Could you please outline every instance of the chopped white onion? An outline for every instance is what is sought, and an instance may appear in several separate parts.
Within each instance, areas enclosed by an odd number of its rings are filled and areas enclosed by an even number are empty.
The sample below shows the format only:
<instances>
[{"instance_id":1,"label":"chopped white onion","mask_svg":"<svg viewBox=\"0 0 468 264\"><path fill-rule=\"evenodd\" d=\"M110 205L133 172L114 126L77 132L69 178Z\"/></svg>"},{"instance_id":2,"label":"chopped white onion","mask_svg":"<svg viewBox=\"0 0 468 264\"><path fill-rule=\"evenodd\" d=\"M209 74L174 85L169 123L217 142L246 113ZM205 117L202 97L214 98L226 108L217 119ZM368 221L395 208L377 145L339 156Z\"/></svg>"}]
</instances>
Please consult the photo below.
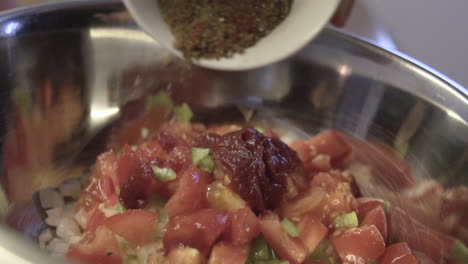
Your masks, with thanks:
<instances>
[{"instance_id":1,"label":"chopped white onion","mask_svg":"<svg viewBox=\"0 0 468 264\"><path fill-rule=\"evenodd\" d=\"M76 244L81 241L83 237L81 236L83 235L78 235L80 236L74 236L70 238L68 242L72 245Z\"/></svg>"},{"instance_id":2,"label":"chopped white onion","mask_svg":"<svg viewBox=\"0 0 468 264\"><path fill-rule=\"evenodd\" d=\"M45 248L48 241L49 242L53 237L53 236L52 232L50 228L46 228L48 229L43 230L40 234L38 238L40 247L43 248Z\"/></svg>"},{"instance_id":3,"label":"chopped white onion","mask_svg":"<svg viewBox=\"0 0 468 264\"><path fill-rule=\"evenodd\" d=\"M58 192L50 188L42 189L39 193L39 197L41 202L42 208L46 209L50 208L54 208L63 207L64 203L64 200L62 195Z\"/></svg>"},{"instance_id":4,"label":"chopped white onion","mask_svg":"<svg viewBox=\"0 0 468 264\"><path fill-rule=\"evenodd\" d=\"M74 219L70 217L63 217L59 222L57 226L56 232L58 237L62 238L65 241L69 241L72 237L81 235L80 234L80 229L78 225Z\"/></svg>"},{"instance_id":5,"label":"chopped white onion","mask_svg":"<svg viewBox=\"0 0 468 264\"><path fill-rule=\"evenodd\" d=\"M64 183L59 186L59 190L62 195L66 197L71 197L76 200L79 198L81 190L81 186L79 181L75 180L72 181Z\"/></svg>"},{"instance_id":6,"label":"chopped white onion","mask_svg":"<svg viewBox=\"0 0 468 264\"><path fill-rule=\"evenodd\" d=\"M50 209L46 211L48 217L45 220L46 223L50 226L57 226L59 223L62 217L63 208L61 207L56 208Z\"/></svg>"},{"instance_id":7,"label":"chopped white onion","mask_svg":"<svg viewBox=\"0 0 468 264\"><path fill-rule=\"evenodd\" d=\"M76 212L73 216L75 220L80 226L83 229L85 229L89 218L90 217L88 213L83 209L82 208L77 212Z\"/></svg>"},{"instance_id":8,"label":"chopped white onion","mask_svg":"<svg viewBox=\"0 0 468 264\"><path fill-rule=\"evenodd\" d=\"M59 238L55 238L51 240L47 246L47 249L52 252L55 253L62 254L66 254L70 246L69 243L66 242Z\"/></svg>"}]
</instances>

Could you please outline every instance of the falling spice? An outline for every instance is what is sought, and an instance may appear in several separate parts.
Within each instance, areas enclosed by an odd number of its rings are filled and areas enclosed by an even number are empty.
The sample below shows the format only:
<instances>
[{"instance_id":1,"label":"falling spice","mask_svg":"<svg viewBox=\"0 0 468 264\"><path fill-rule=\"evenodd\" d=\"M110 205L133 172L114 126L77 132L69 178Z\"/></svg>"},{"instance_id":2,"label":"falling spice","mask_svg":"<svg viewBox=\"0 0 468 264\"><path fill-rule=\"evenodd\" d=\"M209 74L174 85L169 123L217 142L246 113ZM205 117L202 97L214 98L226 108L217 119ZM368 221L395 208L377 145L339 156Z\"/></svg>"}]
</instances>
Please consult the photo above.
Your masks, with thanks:
<instances>
[{"instance_id":1,"label":"falling spice","mask_svg":"<svg viewBox=\"0 0 468 264\"><path fill-rule=\"evenodd\" d=\"M293 0L158 0L161 12L165 21L170 27L175 39L174 46L182 52L186 59L218 59L224 57L230 57L237 53L242 53L245 49L254 45L262 38L268 34L288 16Z\"/></svg>"}]
</instances>

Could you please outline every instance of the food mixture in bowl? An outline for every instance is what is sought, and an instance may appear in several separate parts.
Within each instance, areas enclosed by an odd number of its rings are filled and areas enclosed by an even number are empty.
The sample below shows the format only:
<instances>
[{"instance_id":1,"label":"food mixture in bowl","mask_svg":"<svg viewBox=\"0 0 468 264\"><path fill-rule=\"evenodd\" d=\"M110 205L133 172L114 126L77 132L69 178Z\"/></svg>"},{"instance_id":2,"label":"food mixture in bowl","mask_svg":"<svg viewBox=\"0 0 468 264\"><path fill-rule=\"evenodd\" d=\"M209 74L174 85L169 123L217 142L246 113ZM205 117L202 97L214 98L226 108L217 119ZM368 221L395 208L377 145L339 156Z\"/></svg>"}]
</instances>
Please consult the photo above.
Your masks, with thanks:
<instances>
[{"instance_id":1,"label":"food mixture in bowl","mask_svg":"<svg viewBox=\"0 0 468 264\"><path fill-rule=\"evenodd\" d=\"M385 200L361 196L359 188L349 167L355 156L345 136L336 131L325 131L311 138L295 140L288 145L268 126L241 125L236 123L206 125L190 121L193 114L188 104L176 105L164 91L147 99L145 113L139 118L124 124L113 131L108 150L98 156L89 176L82 179L82 188L79 181L66 182L56 189L42 190L39 194L41 205L47 212L45 220L48 226L39 237L39 243L54 254L86 263L210 263L269 264L284 263L299 264L368 263L391 264L467 263L468 251L462 242L429 226L398 206ZM468 216L462 211L457 220Z\"/></svg>"}]
</instances>

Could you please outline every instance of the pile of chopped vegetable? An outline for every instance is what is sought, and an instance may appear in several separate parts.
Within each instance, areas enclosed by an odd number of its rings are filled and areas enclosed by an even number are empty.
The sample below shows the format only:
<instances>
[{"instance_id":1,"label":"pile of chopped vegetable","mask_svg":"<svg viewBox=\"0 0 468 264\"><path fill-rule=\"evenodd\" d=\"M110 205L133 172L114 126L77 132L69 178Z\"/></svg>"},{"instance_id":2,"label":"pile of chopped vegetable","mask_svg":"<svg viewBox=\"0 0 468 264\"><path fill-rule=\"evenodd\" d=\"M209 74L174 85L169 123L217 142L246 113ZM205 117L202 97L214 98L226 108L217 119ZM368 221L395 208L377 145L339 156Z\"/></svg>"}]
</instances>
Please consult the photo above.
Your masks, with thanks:
<instances>
[{"instance_id":1,"label":"pile of chopped vegetable","mask_svg":"<svg viewBox=\"0 0 468 264\"><path fill-rule=\"evenodd\" d=\"M307 140L297 140L289 145L283 142L267 127L262 134L256 129L231 124L210 126L190 122L193 113L187 104L177 105L166 94L162 92L148 99L146 113L139 119L125 125L114 138L121 142L126 135L128 144L110 143L114 147L98 156L89 179L73 209L73 215L69 221L76 221L74 232L62 234L55 222L60 223L62 219L48 219L49 228L42 233L41 243L50 250L66 255L70 259L90 263L137 263L150 264L163 263L296 264L336 264L340 263L361 264L369 263L390 264L468 263L468 250L462 242L427 226L405 211L382 200L360 196L352 174L346 169L352 160L352 150L342 135L335 131L325 131ZM79 183L61 188L68 196L78 198ZM48 190L46 204L49 209L54 207L56 191Z\"/></svg>"}]
</instances>

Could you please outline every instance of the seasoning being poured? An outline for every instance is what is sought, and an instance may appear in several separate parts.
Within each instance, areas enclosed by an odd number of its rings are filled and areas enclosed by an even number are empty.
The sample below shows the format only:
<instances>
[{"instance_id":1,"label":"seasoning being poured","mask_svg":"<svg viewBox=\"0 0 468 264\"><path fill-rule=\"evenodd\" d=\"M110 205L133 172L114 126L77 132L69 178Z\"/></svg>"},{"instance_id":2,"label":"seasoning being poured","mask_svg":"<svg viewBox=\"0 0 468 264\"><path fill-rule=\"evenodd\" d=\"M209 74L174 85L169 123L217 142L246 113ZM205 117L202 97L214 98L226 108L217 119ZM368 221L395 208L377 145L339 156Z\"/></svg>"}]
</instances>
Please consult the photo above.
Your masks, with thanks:
<instances>
[{"instance_id":1,"label":"seasoning being poured","mask_svg":"<svg viewBox=\"0 0 468 264\"><path fill-rule=\"evenodd\" d=\"M161 12L165 21L170 27L175 39L174 46L182 52L186 59L218 59L224 57L230 57L237 53L242 53L245 49L254 45L269 33L286 18L290 10L292 0L158 0Z\"/></svg>"}]
</instances>

